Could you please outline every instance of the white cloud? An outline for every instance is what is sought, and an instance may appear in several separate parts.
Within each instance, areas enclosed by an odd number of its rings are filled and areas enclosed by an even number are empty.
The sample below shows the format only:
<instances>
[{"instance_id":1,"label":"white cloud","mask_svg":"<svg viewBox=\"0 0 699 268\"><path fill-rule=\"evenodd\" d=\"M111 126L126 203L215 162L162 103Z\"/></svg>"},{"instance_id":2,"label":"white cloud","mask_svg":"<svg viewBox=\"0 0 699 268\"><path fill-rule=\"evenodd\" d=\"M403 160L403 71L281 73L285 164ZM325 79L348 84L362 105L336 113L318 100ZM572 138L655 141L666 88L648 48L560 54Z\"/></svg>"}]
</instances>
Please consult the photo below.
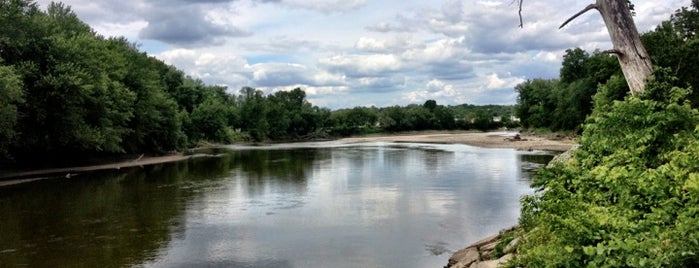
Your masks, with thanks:
<instances>
[{"instance_id":1,"label":"white cloud","mask_svg":"<svg viewBox=\"0 0 699 268\"><path fill-rule=\"evenodd\" d=\"M176 66L192 77L199 78L210 83L229 87L229 90L235 91L242 86L248 85L252 77L252 70L246 60L238 56L229 55L225 55L193 49L181 49L168 50L155 55L157 57L167 63Z\"/></svg>"},{"instance_id":2,"label":"white cloud","mask_svg":"<svg viewBox=\"0 0 699 268\"><path fill-rule=\"evenodd\" d=\"M509 77L501 78L497 73L493 73L487 76L487 84L486 89L494 89L513 88L517 85L527 80L520 77L513 77L508 73Z\"/></svg>"},{"instance_id":3,"label":"white cloud","mask_svg":"<svg viewBox=\"0 0 699 268\"><path fill-rule=\"evenodd\" d=\"M387 50L387 46L385 41L367 37L361 37L357 42L355 45L356 49L372 52L384 52Z\"/></svg>"},{"instance_id":4,"label":"white cloud","mask_svg":"<svg viewBox=\"0 0 699 268\"><path fill-rule=\"evenodd\" d=\"M454 85L446 83L443 81L437 79L433 79L426 83L425 87L422 89L410 92L403 95L403 99L404 99L411 103L421 103L428 100L436 100L437 103L451 105L463 103L466 101L466 97L462 94L465 93L457 91Z\"/></svg>"},{"instance_id":5,"label":"white cloud","mask_svg":"<svg viewBox=\"0 0 699 268\"><path fill-rule=\"evenodd\" d=\"M438 62L458 60L470 51L463 46L464 41L464 37L460 37L458 38L446 38L424 44L424 46L406 51L402 56L409 60L427 62Z\"/></svg>"},{"instance_id":6,"label":"white cloud","mask_svg":"<svg viewBox=\"0 0 699 268\"><path fill-rule=\"evenodd\" d=\"M365 0L284 0L283 3L293 7L315 10L318 10L324 12L343 12L357 9L365 5Z\"/></svg>"},{"instance_id":7,"label":"white cloud","mask_svg":"<svg viewBox=\"0 0 699 268\"><path fill-rule=\"evenodd\" d=\"M343 73L348 76L359 77L371 77L400 70L402 64L397 56L390 54L371 54L369 55L338 55L327 58L320 59L319 62L322 66L326 66L330 71Z\"/></svg>"},{"instance_id":8,"label":"white cloud","mask_svg":"<svg viewBox=\"0 0 699 268\"><path fill-rule=\"evenodd\" d=\"M115 37L124 36L124 34L125 33L135 33L131 35L126 37L133 40L137 37L137 33L144 29L148 24L148 22L143 20L135 20L137 21L123 22L125 23L117 22L106 22L91 26L95 29L95 30L106 37Z\"/></svg>"},{"instance_id":9,"label":"white cloud","mask_svg":"<svg viewBox=\"0 0 699 268\"><path fill-rule=\"evenodd\" d=\"M587 5L589 1L563 1L545 0L525 1L523 8L524 29L520 29L516 3L511 0L450 0L434 1L400 0L367 1L363 0L189 0L167 1L145 0L70 0L70 4L79 17L104 36L125 36L156 57L207 83L228 86L233 93L245 85L271 92L302 87L314 104L334 108L368 105L404 105L408 102L420 103L432 98L443 104L477 103L513 103L516 99L513 87L525 79L557 77L564 50L578 46L588 50L611 48L609 36L598 13L592 12L580 17L563 29L558 29L560 23ZM635 1L637 14L634 18L640 31L649 31L679 8L690 4L690 0ZM44 8L51 0L38 0Z\"/></svg>"},{"instance_id":10,"label":"white cloud","mask_svg":"<svg viewBox=\"0 0 699 268\"><path fill-rule=\"evenodd\" d=\"M558 63L562 62L562 58L559 57L559 56L552 52L544 51L540 51L534 56L534 60L543 61L553 63Z\"/></svg>"}]
</instances>

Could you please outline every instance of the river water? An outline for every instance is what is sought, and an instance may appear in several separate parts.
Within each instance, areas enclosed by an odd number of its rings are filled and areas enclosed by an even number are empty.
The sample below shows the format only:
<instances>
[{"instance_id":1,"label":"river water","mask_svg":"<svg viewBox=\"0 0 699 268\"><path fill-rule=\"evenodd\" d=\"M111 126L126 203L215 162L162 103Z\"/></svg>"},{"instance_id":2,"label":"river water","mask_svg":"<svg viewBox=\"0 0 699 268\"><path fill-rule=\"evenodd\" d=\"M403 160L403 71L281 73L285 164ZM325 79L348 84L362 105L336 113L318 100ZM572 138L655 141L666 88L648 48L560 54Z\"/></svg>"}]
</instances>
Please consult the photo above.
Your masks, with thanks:
<instances>
[{"instance_id":1,"label":"river water","mask_svg":"<svg viewBox=\"0 0 699 268\"><path fill-rule=\"evenodd\" d=\"M551 159L551 154L514 151L510 149L486 149L471 146L381 142L352 144L324 143L292 144L263 147L237 147L215 151L216 157L202 157L174 163L84 174L68 179L47 180L0 189L0 267L381 267L443 267L452 252L474 241L516 224L519 213L519 197L533 192L529 186L533 171Z\"/></svg>"}]
</instances>

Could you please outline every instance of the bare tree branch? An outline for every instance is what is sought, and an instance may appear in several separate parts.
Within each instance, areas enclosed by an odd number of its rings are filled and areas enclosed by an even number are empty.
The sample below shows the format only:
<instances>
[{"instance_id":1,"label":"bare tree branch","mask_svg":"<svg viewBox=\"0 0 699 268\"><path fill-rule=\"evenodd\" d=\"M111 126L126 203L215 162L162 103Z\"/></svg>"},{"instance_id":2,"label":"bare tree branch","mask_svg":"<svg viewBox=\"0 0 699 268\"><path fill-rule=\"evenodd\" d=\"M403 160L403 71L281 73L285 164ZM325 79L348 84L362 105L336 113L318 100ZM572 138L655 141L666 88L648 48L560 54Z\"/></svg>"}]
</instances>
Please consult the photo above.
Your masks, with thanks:
<instances>
[{"instance_id":1,"label":"bare tree branch","mask_svg":"<svg viewBox=\"0 0 699 268\"><path fill-rule=\"evenodd\" d=\"M614 54L618 56L624 55L623 54L620 50L614 49L609 49L611 50L606 50L601 52L601 53L606 54Z\"/></svg>"},{"instance_id":2,"label":"bare tree branch","mask_svg":"<svg viewBox=\"0 0 699 268\"><path fill-rule=\"evenodd\" d=\"M520 22L519 27L522 28L523 28L522 10L522 8L523 0L519 0L519 20Z\"/></svg>"},{"instance_id":3,"label":"bare tree branch","mask_svg":"<svg viewBox=\"0 0 699 268\"><path fill-rule=\"evenodd\" d=\"M579 16L593 9L597 9L599 7L595 4L591 4L576 14L571 17L562 24L559 28L560 29Z\"/></svg>"}]
</instances>

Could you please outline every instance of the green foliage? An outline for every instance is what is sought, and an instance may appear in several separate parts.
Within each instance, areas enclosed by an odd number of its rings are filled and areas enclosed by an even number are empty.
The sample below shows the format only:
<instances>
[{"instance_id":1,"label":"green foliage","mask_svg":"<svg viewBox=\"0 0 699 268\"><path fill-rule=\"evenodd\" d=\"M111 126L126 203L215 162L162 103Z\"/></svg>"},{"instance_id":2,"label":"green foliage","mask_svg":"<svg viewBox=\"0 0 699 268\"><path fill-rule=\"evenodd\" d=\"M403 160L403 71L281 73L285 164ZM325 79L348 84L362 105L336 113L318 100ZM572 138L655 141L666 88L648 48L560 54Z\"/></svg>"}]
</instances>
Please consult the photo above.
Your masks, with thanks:
<instances>
[{"instance_id":1,"label":"green foliage","mask_svg":"<svg viewBox=\"0 0 699 268\"><path fill-rule=\"evenodd\" d=\"M691 0L691 7L683 7L675 12L669 20L663 22L654 30L643 35L642 40L651 57L653 64L662 67L671 68L673 74L679 78L675 86L683 87L690 86L695 89L699 87L699 57L697 53L699 50L699 36L696 35L699 30L699 0ZM699 91L695 90L689 98L693 105L699 104Z\"/></svg>"},{"instance_id":2,"label":"green foliage","mask_svg":"<svg viewBox=\"0 0 699 268\"><path fill-rule=\"evenodd\" d=\"M547 128L555 131L568 130L579 130L586 117L591 113L593 105L592 96L596 94L599 85L605 84L613 77L621 77L621 71L615 58L596 51L591 55L580 48L566 50L563 61L559 80L550 80L536 79L522 83L515 88L519 95L516 113L521 120L523 126L530 128Z\"/></svg>"},{"instance_id":3,"label":"green foliage","mask_svg":"<svg viewBox=\"0 0 699 268\"><path fill-rule=\"evenodd\" d=\"M555 80L534 79L525 82L516 86L515 89L518 93L518 104L515 109L516 115L520 118L523 128L535 127L533 128L551 126L551 115L555 109L555 100L553 97L558 88L559 81Z\"/></svg>"},{"instance_id":4,"label":"green foliage","mask_svg":"<svg viewBox=\"0 0 699 268\"><path fill-rule=\"evenodd\" d=\"M230 108L222 103L219 99L211 98L198 105L191 114L191 120L198 136L194 140L201 140L199 139L218 142L231 142L233 138L231 130L229 129L228 118L231 112Z\"/></svg>"},{"instance_id":5,"label":"green foliage","mask_svg":"<svg viewBox=\"0 0 699 268\"><path fill-rule=\"evenodd\" d=\"M517 125L509 120L512 115L512 106L487 105L479 106L465 104L457 106L446 106L437 104L435 100L428 100L422 105L394 106L382 108L370 107L357 107L350 109L343 109L332 112L330 119L331 134L341 136L346 136L356 134L366 134L382 132L390 132L432 130L473 129L488 130L505 126L509 127Z\"/></svg>"},{"instance_id":6,"label":"green foliage","mask_svg":"<svg viewBox=\"0 0 699 268\"><path fill-rule=\"evenodd\" d=\"M105 48L105 43L85 33L69 37L54 34L50 40L51 45L47 51L47 69L30 93L36 98L32 104L42 103L44 107L33 107L37 109L45 109L45 120L36 123L45 125L36 133L49 138L37 145L55 150L91 150L113 152L122 152L121 142L130 131L127 127L128 121L134 116L130 108L136 96L118 81L110 78L110 62L118 62L118 55L113 54Z\"/></svg>"},{"instance_id":7,"label":"green foliage","mask_svg":"<svg viewBox=\"0 0 699 268\"><path fill-rule=\"evenodd\" d=\"M191 126L188 113L204 99L198 98L187 104L190 110L182 109L177 101L185 98L174 94L188 79L180 72L141 52L124 38L105 39L97 35L65 5L53 3L49 5L46 12L41 12L33 1L0 1L0 55L3 60L3 72L11 69L13 74L2 75L9 88L15 88L14 76L19 79L21 92L20 99L10 90L7 94L7 110L17 110L2 123L12 124L5 133L14 140L2 141L2 158L14 157L19 161L53 161L62 159L65 155L89 157L101 153L162 152L182 148L187 145L188 137L184 134L185 123ZM207 94L220 95L219 91L202 86L197 93L203 97Z\"/></svg>"},{"instance_id":8,"label":"green foliage","mask_svg":"<svg viewBox=\"0 0 699 268\"><path fill-rule=\"evenodd\" d=\"M455 128L467 130L489 130L504 127L509 128L520 127L519 122L511 120L516 112L515 107L510 105L486 105L480 106L465 104L450 107L449 108L456 119L455 125L447 129Z\"/></svg>"},{"instance_id":9,"label":"green foliage","mask_svg":"<svg viewBox=\"0 0 699 268\"><path fill-rule=\"evenodd\" d=\"M534 186L544 189L537 194L523 198L520 222L526 233L518 250L519 256L510 266L534 267L692 267L699 263L699 174L699 111L693 109L685 99L691 91L671 86L676 83L667 70L657 70L646 88L646 93L639 98L628 97L623 101L606 102L585 125L579 148L571 161L544 169L535 177Z\"/></svg>"},{"instance_id":10,"label":"green foliage","mask_svg":"<svg viewBox=\"0 0 699 268\"><path fill-rule=\"evenodd\" d=\"M601 84L599 88L597 93L593 97L593 106L595 107L592 114L593 117L599 114L608 112L614 102L618 100L623 100L625 96L629 94L628 86L625 79L617 75L613 75L605 84Z\"/></svg>"},{"instance_id":11,"label":"green foliage","mask_svg":"<svg viewBox=\"0 0 699 268\"><path fill-rule=\"evenodd\" d=\"M267 98L269 108L267 115L267 120L270 124L269 138L277 140L290 139L296 139L300 137L305 136L315 131L316 127L314 123L315 119L315 111L310 103L306 99L306 93L298 87L291 91L279 91Z\"/></svg>"},{"instance_id":12,"label":"green foliage","mask_svg":"<svg viewBox=\"0 0 699 268\"><path fill-rule=\"evenodd\" d=\"M8 147L15 143L18 135L16 128L18 113L17 105L24 102L24 93L22 89L22 82L12 67L0 65L0 156L6 156L8 153Z\"/></svg>"},{"instance_id":13,"label":"green foliage","mask_svg":"<svg viewBox=\"0 0 699 268\"><path fill-rule=\"evenodd\" d=\"M368 134L377 131L374 127L378 122L379 118L379 112L377 108L373 107L369 108L365 107L357 107L350 109L343 109L332 112L330 116L331 134L338 136L347 136L355 134Z\"/></svg>"}]
</instances>

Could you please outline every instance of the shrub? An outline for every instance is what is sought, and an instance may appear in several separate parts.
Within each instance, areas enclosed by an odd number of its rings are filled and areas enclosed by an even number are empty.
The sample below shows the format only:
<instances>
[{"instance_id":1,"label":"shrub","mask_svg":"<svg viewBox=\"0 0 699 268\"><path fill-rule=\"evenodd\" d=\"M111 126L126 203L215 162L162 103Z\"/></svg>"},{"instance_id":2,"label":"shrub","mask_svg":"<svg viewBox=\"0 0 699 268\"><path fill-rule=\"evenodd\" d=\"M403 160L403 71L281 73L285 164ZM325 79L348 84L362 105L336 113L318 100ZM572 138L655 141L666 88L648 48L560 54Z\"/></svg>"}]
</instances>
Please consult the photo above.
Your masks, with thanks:
<instances>
[{"instance_id":1,"label":"shrub","mask_svg":"<svg viewBox=\"0 0 699 268\"><path fill-rule=\"evenodd\" d=\"M670 86L673 82L667 70L658 70L648 84L645 95L608 103L606 107L598 107L594 117L588 118L579 146L572 160L543 169L535 178L534 185L540 189L537 194L523 197L520 222L526 233L518 250L519 256L508 265L526 267L689 267L699 263L699 160L699 114L686 100L690 90Z\"/></svg>"}]
</instances>

